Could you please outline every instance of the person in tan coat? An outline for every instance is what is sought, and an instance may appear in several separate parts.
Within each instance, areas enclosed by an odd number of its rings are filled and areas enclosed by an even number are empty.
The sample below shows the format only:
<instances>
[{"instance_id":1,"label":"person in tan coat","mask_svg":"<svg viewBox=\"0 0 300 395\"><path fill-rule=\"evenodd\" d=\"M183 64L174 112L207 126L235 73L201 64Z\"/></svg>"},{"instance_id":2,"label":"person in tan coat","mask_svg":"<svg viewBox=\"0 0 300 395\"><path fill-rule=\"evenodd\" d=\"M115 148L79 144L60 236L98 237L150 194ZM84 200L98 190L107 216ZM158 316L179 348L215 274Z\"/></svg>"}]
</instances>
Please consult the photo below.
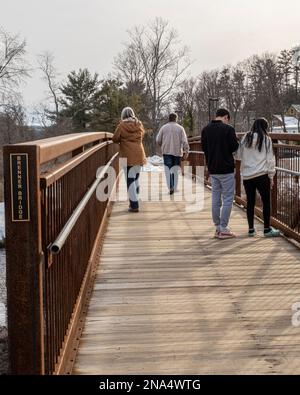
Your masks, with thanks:
<instances>
[{"instance_id":1,"label":"person in tan coat","mask_svg":"<svg viewBox=\"0 0 300 395\"><path fill-rule=\"evenodd\" d=\"M126 106L122 111L121 116L121 120L116 129L113 138L112 137L113 142L120 144L120 158L127 163L124 167L124 171L126 179L129 199L130 204L129 209L130 212L139 212L139 203L138 199L139 191L139 177L141 168L146 162L146 157L143 145L143 138L145 131L142 122L138 120L132 108Z\"/></svg>"}]
</instances>

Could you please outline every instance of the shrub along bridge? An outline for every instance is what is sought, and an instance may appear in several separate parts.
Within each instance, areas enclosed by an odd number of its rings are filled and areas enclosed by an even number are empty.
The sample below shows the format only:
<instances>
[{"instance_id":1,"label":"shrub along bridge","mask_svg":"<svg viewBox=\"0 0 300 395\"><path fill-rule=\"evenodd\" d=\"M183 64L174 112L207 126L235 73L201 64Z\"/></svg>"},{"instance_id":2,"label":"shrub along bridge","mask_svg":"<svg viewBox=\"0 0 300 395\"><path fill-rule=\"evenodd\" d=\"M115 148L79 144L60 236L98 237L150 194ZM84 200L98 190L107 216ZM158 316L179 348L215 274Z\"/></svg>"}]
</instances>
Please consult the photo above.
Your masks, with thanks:
<instances>
[{"instance_id":1,"label":"shrub along bridge","mask_svg":"<svg viewBox=\"0 0 300 395\"><path fill-rule=\"evenodd\" d=\"M237 162L235 205L230 226L241 236L233 241L213 240L213 228L211 224L209 178L206 171L204 181L196 178L194 182L205 182L205 209L194 213L186 211L183 202L162 199L155 202L143 202L140 214L128 214L126 202L99 201L95 193L98 183L107 176L107 167L112 166L119 175L118 145L114 144L109 133L85 133L68 135L22 144L6 146L4 150L9 351L11 374L171 374L242 373L267 374L300 373L300 328L297 321L297 305L300 301L300 275L299 250L295 243L300 241L300 135L272 135L277 161L277 174L272 195L272 222L285 236L275 240L265 239L261 236L251 240L246 237L245 201ZM206 167L199 138L192 138L190 142L192 152L189 159L194 175L196 166ZM117 188L126 189L120 176L111 190L112 197ZM150 183L149 173L141 173L142 188ZM158 189L164 181L161 173L153 187ZM258 218L262 216L259 200L256 211ZM163 185L162 194L168 195ZM97 169L102 168L96 179Z\"/></svg>"}]
</instances>

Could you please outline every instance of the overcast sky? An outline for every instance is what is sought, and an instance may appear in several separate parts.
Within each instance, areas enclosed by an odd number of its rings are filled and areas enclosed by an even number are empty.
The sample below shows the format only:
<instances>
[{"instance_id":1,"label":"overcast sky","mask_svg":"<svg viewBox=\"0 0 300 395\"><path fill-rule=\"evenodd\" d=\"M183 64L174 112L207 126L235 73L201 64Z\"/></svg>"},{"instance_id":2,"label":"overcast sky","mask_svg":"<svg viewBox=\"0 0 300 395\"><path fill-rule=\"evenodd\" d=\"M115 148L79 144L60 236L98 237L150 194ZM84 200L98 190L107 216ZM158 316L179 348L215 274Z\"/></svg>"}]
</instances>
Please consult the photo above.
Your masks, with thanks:
<instances>
[{"instance_id":1,"label":"overcast sky","mask_svg":"<svg viewBox=\"0 0 300 395\"><path fill-rule=\"evenodd\" d=\"M229 63L235 63L257 53L276 51L291 47L300 42L300 0L94 0L0 0L0 26L11 33L18 33L27 39L28 58L34 66L36 55L46 50L50 51L54 54L57 67L63 76L72 70L87 67L93 72L97 71L104 78L111 70L113 58L122 48L122 44L127 40L127 30L136 25L142 25L159 16L167 19L178 32L183 44L190 48L191 56L195 61L190 72L195 75L206 69L217 68ZM45 87L36 72L23 89L27 106L43 99Z\"/></svg>"}]
</instances>

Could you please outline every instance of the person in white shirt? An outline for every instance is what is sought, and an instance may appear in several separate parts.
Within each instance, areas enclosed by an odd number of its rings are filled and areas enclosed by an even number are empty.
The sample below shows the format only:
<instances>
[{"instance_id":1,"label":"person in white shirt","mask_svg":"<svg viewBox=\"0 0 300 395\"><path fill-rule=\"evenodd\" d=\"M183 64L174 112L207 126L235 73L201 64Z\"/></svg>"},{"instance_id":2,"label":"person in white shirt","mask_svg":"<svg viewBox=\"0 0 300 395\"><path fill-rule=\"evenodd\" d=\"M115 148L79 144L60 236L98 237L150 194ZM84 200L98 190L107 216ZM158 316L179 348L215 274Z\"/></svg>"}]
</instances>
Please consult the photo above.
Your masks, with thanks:
<instances>
[{"instance_id":1,"label":"person in white shirt","mask_svg":"<svg viewBox=\"0 0 300 395\"><path fill-rule=\"evenodd\" d=\"M180 169L181 158L184 157L185 160L188 156L189 150L189 146L187 138L186 133L183 127L176 122L178 118L176 113L171 113L169 116L169 122L161 128L157 136L156 141L159 146L161 146L163 155L167 183L171 196L177 190L178 178L178 173Z\"/></svg>"},{"instance_id":2,"label":"person in white shirt","mask_svg":"<svg viewBox=\"0 0 300 395\"><path fill-rule=\"evenodd\" d=\"M264 228L264 237L276 237L280 235L280 232L270 226L270 214L271 189L273 186L273 179L276 173L275 166L275 158L272 144L272 140L268 134L269 125L265 118L259 118L254 123L250 131L242 139L240 143L239 148L236 154L236 159L241 161L241 173L245 190L247 197L247 216L249 228L249 237L253 237L257 234L254 225L254 214L257 189L262 199L263 206Z\"/></svg>"}]
</instances>

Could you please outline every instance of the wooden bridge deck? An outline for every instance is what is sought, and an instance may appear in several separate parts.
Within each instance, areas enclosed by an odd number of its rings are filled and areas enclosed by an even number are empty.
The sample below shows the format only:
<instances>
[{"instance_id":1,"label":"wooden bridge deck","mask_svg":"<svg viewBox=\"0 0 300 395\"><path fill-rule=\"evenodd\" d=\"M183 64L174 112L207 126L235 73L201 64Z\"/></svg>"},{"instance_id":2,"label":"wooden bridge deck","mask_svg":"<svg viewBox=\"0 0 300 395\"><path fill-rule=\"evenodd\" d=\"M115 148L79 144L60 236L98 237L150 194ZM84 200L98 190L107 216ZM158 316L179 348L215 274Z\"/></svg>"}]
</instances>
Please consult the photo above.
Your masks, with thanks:
<instances>
[{"instance_id":1,"label":"wooden bridge deck","mask_svg":"<svg viewBox=\"0 0 300 395\"><path fill-rule=\"evenodd\" d=\"M210 211L211 192L205 191L205 210L194 213L186 213L184 204L175 202L142 203L142 208L139 214L126 213L127 203L116 203L110 218L90 305L74 368L74 374L300 374L300 328L292 325L292 305L300 300L300 273L299 250L284 239L264 239L261 234L262 226L258 224L260 235L252 240L244 235L247 229L245 213L240 208L234 207L231 223L231 228L241 236L237 239L224 241L214 240ZM142 183L146 184L147 180L145 173L142 177Z\"/></svg>"}]
</instances>

